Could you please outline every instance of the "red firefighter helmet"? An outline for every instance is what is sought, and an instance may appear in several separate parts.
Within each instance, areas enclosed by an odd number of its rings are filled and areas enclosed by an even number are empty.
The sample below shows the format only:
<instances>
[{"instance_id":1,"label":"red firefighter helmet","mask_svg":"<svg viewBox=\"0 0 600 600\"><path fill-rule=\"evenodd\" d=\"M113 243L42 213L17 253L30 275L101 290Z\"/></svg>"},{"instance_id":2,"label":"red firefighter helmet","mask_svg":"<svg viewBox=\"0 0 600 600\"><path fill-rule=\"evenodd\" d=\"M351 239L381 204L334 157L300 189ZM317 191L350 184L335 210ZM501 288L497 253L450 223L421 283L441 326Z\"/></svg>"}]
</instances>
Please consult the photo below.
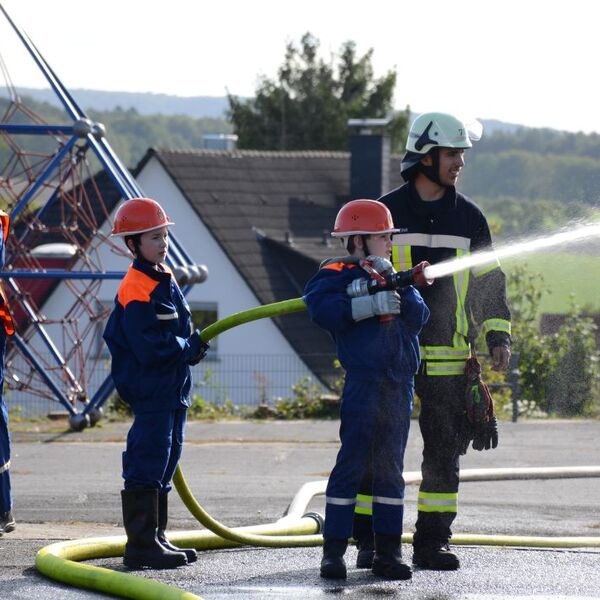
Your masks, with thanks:
<instances>
[{"instance_id":1,"label":"red firefighter helmet","mask_svg":"<svg viewBox=\"0 0 600 600\"><path fill-rule=\"evenodd\" d=\"M363 235L386 233L397 233L399 230L394 227L392 216L388 208L382 203L376 200L364 199L359 199L348 202L340 209L335 220L334 229L331 235L334 237L347 237L353 235Z\"/></svg>"},{"instance_id":2,"label":"red firefighter helmet","mask_svg":"<svg viewBox=\"0 0 600 600\"><path fill-rule=\"evenodd\" d=\"M133 198L124 202L118 209L115 215L112 232L112 236L122 236L133 235L148 232L166 226L170 226L174 224L172 220L168 217L159 203L152 199L148 198Z\"/></svg>"}]
</instances>

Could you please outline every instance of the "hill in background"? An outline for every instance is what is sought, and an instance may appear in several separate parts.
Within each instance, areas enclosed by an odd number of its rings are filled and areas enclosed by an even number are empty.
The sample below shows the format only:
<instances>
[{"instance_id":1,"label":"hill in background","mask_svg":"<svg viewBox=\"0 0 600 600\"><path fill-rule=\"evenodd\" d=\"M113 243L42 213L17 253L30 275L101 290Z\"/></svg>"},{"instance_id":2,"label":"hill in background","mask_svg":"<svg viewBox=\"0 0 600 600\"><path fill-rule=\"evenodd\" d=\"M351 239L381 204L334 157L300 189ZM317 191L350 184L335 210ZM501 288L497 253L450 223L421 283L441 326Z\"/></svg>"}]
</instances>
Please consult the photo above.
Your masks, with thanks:
<instances>
[{"instance_id":1,"label":"hill in background","mask_svg":"<svg viewBox=\"0 0 600 600\"><path fill-rule=\"evenodd\" d=\"M229 104L226 96L219 97L205 96L186 97L164 94L120 92L80 89L74 89L69 92L84 110L91 110L103 112L113 111L117 109L127 110L132 109L142 115L184 115L194 118L202 118L225 119ZM18 88L19 94L32 98L37 101L47 103L55 107L61 107L60 103L53 91L49 89L25 88ZM494 119L483 119L486 135L497 132L512 133L526 126L512 123L508 123ZM0 97L7 97L6 88L0 87Z\"/></svg>"},{"instance_id":2,"label":"hill in background","mask_svg":"<svg viewBox=\"0 0 600 600\"><path fill-rule=\"evenodd\" d=\"M185 97L164 94L144 93L117 92L81 89L74 89L69 92L84 110L91 110L103 112L112 111L119 108L124 110L133 109L142 115L162 114L167 115L184 115L194 118L206 118L223 119L228 108L228 101L226 96L218 97L205 96ZM48 89L24 88L18 88L18 92L23 96L27 96L40 102L44 102L56 107L61 107L60 102L52 90ZM6 88L0 87L0 97L7 97Z\"/></svg>"}]
</instances>

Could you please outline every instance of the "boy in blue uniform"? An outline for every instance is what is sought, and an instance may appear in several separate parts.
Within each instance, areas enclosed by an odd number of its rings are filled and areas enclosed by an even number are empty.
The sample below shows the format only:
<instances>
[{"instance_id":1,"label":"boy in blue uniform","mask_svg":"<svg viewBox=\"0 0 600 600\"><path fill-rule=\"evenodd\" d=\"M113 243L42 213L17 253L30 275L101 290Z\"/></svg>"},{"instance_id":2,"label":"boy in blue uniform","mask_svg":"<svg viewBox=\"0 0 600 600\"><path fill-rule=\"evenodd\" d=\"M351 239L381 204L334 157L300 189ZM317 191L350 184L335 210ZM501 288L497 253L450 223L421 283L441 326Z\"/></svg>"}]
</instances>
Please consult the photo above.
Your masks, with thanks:
<instances>
[{"instance_id":1,"label":"boy in blue uniform","mask_svg":"<svg viewBox=\"0 0 600 600\"><path fill-rule=\"evenodd\" d=\"M320 573L325 578L345 578L347 572L343 556L352 533L353 515L360 483L368 463L373 466L373 525L376 549L372 572L387 579L410 579L412 569L402 561L400 544L402 531L404 486L403 462L413 404L413 378L420 360L417 336L430 313L415 288L408 286L398 291L384 290L371 295L359 293L375 270L378 276L391 270L390 258L394 228L390 212L383 204L373 200L354 200L343 206L337 216L332 236L340 238L351 256L324 261L318 273L307 283L304 297L312 320L330 332L336 344L338 357L346 373L341 407L340 450L327 485L323 556Z\"/></svg>"},{"instance_id":2,"label":"boy in blue uniform","mask_svg":"<svg viewBox=\"0 0 600 600\"><path fill-rule=\"evenodd\" d=\"M124 489L121 493L124 525L127 535L123 564L131 568L172 568L197 560L195 549L180 549L169 543L165 536L168 517L167 500L172 478L182 452L187 409L190 405L191 374L189 368L205 356L208 346L202 341L198 330L193 331L190 310L172 274L164 264L168 248L168 227L174 225L158 203L148 198L134 198L125 202L116 212L112 235L122 236L134 259L120 285L113 309L103 335L112 356L111 374L118 392L134 413L134 421L127 437L127 446L123 456Z\"/></svg>"},{"instance_id":3,"label":"boy in blue uniform","mask_svg":"<svg viewBox=\"0 0 600 600\"><path fill-rule=\"evenodd\" d=\"M10 438L8 409L3 397L4 371L4 355L6 347L7 337L14 334L14 326L4 293L0 286L0 536L13 531L16 526L12 513L12 501L10 477ZM4 266L5 243L9 233L10 216L0 209L0 269Z\"/></svg>"}]
</instances>

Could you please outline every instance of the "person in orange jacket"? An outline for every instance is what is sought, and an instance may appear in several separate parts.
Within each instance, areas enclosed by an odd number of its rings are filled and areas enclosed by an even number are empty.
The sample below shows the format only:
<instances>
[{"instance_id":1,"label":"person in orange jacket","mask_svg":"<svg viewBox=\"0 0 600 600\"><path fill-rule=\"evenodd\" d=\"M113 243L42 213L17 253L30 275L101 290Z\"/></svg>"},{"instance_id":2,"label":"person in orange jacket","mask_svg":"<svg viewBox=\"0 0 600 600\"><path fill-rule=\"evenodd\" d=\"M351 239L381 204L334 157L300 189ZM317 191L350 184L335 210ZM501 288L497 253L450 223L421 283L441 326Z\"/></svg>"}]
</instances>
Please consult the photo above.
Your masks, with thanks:
<instances>
[{"instance_id":1,"label":"person in orange jacket","mask_svg":"<svg viewBox=\"0 0 600 600\"><path fill-rule=\"evenodd\" d=\"M164 263L168 249L168 229L173 223L157 201L147 198L133 198L121 205L115 215L113 235L122 236L134 259L120 285L113 310L106 325L104 337L112 357L111 374L119 395L132 408L134 421L127 437L127 446L123 456L124 489L121 493L124 525L127 535L123 562L129 568L173 568L198 560L195 549L181 549L172 545L165 536L168 514L168 494L171 489L171 481L182 452L187 409L190 405L191 375L190 366L197 364L206 354L209 345L202 341L199 330L193 330L189 307L172 273Z\"/></svg>"},{"instance_id":2,"label":"person in orange jacket","mask_svg":"<svg viewBox=\"0 0 600 600\"><path fill-rule=\"evenodd\" d=\"M0 536L13 531L16 525L12 512L12 500L10 476L10 441L8 409L3 397L4 371L4 355L8 336L14 334L14 325L8 307L5 295L0 287ZM10 219L8 214L0 210L0 268L4 267L5 245L9 233Z\"/></svg>"}]
</instances>

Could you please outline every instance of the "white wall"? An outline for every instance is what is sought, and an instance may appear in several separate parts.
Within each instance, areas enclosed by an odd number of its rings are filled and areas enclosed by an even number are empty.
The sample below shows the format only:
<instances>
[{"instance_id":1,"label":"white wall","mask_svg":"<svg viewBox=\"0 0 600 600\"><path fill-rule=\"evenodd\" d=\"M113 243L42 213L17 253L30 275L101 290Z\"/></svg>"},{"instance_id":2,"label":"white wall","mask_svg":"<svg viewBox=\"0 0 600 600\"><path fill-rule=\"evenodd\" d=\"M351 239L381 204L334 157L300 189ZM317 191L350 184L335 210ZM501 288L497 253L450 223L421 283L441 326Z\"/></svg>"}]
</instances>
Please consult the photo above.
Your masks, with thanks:
<instances>
[{"instance_id":1,"label":"white wall","mask_svg":"<svg viewBox=\"0 0 600 600\"><path fill-rule=\"evenodd\" d=\"M291 395L290 386L309 372L280 331L270 319L263 319L223 332L218 341L218 352L209 359L204 360L194 369L195 381L200 384L207 368L213 372L207 384L195 390L212 401L232 400L236 404L254 404L265 398L270 400L275 396ZM195 263L208 266L209 276L206 282L193 287L187 296L188 303L217 303L219 319L240 311L259 306L259 301L224 253L190 205L156 159L152 157L138 178L138 182L146 195L159 201L176 224L171 230ZM49 319L61 319L67 307L73 303L73 297L63 281L42 308ZM130 260L115 253L104 244L99 254L104 269L108 271L126 271ZM107 280L101 283L97 297L101 302L112 304L120 282ZM47 329L55 341L63 338L59 325L48 325ZM48 354L38 335L30 341L33 347ZM88 390L91 397L101 380L97 372L96 381L91 384ZM81 315L80 330L86 326L85 315ZM106 360L99 365L104 373ZM91 336L87 343L94 343Z\"/></svg>"}]
</instances>

